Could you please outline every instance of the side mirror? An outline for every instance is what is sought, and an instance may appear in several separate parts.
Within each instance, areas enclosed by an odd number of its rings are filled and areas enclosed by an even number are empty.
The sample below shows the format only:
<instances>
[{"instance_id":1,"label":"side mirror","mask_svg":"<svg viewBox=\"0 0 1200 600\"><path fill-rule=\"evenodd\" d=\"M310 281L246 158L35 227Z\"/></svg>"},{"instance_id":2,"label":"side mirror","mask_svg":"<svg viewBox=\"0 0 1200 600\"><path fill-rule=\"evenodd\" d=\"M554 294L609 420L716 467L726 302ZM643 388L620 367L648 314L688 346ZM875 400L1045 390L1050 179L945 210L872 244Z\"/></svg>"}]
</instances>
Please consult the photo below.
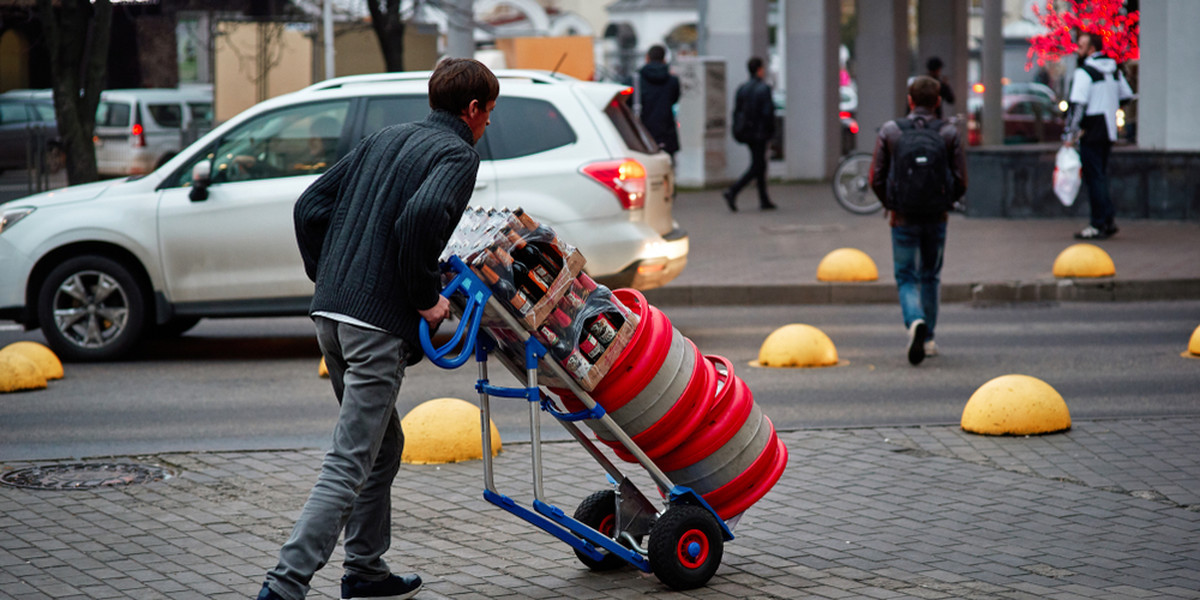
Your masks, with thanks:
<instances>
[{"instance_id":1,"label":"side mirror","mask_svg":"<svg viewBox=\"0 0 1200 600\"><path fill-rule=\"evenodd\" d=\"M208 188L211 183L211 171L212 165L211 161L206 160L196 164L193 168L192 173L192 186L189 195L189 199L194 202L203 201L208 198Z\"/></svg>"}]
</instances>

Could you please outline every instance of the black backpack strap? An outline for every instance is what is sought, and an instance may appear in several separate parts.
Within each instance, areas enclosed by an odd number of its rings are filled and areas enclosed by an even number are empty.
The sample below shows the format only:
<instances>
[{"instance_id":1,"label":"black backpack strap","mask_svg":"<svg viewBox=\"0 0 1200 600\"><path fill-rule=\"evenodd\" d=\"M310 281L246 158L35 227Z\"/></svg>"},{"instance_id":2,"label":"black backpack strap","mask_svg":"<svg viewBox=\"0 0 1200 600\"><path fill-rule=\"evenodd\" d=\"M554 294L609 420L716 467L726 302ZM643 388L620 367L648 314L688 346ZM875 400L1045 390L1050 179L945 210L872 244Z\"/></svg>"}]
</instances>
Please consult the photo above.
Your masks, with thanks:
<instances>
[{"instance_id":1,"label":"black backpack strap","mask_svg":"<svg viewBox=\"0 0 1200 600\"><path fill-rule=\"evenodd\" d=\"M896 125L903 131L906 130L910 130L914 128L913 121L912 119L904 118L899 118L895 120Z\"/></svg>"},{"instance_id":2,"label":"black backpack strap","mask_svg":"<svg viewBox=\"0 0 1200 600\"><path fill-rule=\"evenodd\" d=\"M1089 65L1083 65L1081 68L1087 73L1093 82L1102 81L1104 78L1104 74L1097 69Z\"/></svg>"}]
</instances>

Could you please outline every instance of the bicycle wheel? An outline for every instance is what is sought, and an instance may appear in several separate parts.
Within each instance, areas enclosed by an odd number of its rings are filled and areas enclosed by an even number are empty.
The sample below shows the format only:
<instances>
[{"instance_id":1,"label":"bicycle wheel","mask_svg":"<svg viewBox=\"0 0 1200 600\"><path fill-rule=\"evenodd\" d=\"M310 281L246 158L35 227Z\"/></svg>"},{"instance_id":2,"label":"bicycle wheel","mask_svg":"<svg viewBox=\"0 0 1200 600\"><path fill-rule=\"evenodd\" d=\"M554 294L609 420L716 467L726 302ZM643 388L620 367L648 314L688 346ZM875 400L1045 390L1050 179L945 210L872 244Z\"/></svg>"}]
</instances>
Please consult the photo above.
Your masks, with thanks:
<instances>
[{"instance_id":1,"label":"bicycle wheel","mask_svg":"<svg viewBox=\"0 0 1200 600\"><path fill-rule=\"evenodd\" d=\"M835 198L842 207L855 214L870 214L882 210L882 204L875 196L869 186L869 174L872 157L871 153L857 152L848 155L840 161L834 175L832 183Z\"/></svg>"}]
</instances>

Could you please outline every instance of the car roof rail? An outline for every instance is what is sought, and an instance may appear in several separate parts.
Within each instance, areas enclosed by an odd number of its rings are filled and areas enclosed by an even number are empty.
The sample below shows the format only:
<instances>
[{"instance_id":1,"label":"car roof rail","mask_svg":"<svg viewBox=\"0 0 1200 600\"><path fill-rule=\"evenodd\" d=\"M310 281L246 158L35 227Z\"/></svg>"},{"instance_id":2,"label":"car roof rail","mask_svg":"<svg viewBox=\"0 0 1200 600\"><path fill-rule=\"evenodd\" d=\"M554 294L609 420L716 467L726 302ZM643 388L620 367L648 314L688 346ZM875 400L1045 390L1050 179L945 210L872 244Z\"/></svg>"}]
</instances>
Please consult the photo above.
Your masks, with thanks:
<instances>
[{"instance_id":1,"label":"car roof rail","mask_svg":"<svg viewBox=\"0 0 1200 600\"><path fill-rule=\"evenodd\" d=\"M311 92L335 89L356 85L395 82L427 80L433 71L405 71L344 76L328 79L303 88L301 92ZM526 80L536 83L562 83L576 79L568 75L541 70L523 69L500 69L492 71L498 79L516 80L517 79Z\"/></svg>"}]
</instances>

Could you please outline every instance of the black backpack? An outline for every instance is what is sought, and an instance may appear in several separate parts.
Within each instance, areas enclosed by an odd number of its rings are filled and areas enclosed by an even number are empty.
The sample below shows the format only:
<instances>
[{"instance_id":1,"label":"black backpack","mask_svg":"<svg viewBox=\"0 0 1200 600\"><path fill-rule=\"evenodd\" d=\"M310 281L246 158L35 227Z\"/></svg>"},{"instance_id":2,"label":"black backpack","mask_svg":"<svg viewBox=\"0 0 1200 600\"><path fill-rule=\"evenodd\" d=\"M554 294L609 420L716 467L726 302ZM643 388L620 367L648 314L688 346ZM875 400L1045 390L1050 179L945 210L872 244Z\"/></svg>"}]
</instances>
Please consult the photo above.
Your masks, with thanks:
<instances>
[{"instance_id":1,"label":"black backpack","mask_svg":"<svg viewBox=\"0 0 1200 600\"><path fill-rule=\"evenodd\" d=\"M912 119L896 119L901 135L895 146L892 164L891 187L889 197L891 209L904 216L919 218L932 218L951 210L955 199L953 195L953 181L946 144L939 131L944 121L936 119L917 127Z\"/></svg>"}]
</instances>

